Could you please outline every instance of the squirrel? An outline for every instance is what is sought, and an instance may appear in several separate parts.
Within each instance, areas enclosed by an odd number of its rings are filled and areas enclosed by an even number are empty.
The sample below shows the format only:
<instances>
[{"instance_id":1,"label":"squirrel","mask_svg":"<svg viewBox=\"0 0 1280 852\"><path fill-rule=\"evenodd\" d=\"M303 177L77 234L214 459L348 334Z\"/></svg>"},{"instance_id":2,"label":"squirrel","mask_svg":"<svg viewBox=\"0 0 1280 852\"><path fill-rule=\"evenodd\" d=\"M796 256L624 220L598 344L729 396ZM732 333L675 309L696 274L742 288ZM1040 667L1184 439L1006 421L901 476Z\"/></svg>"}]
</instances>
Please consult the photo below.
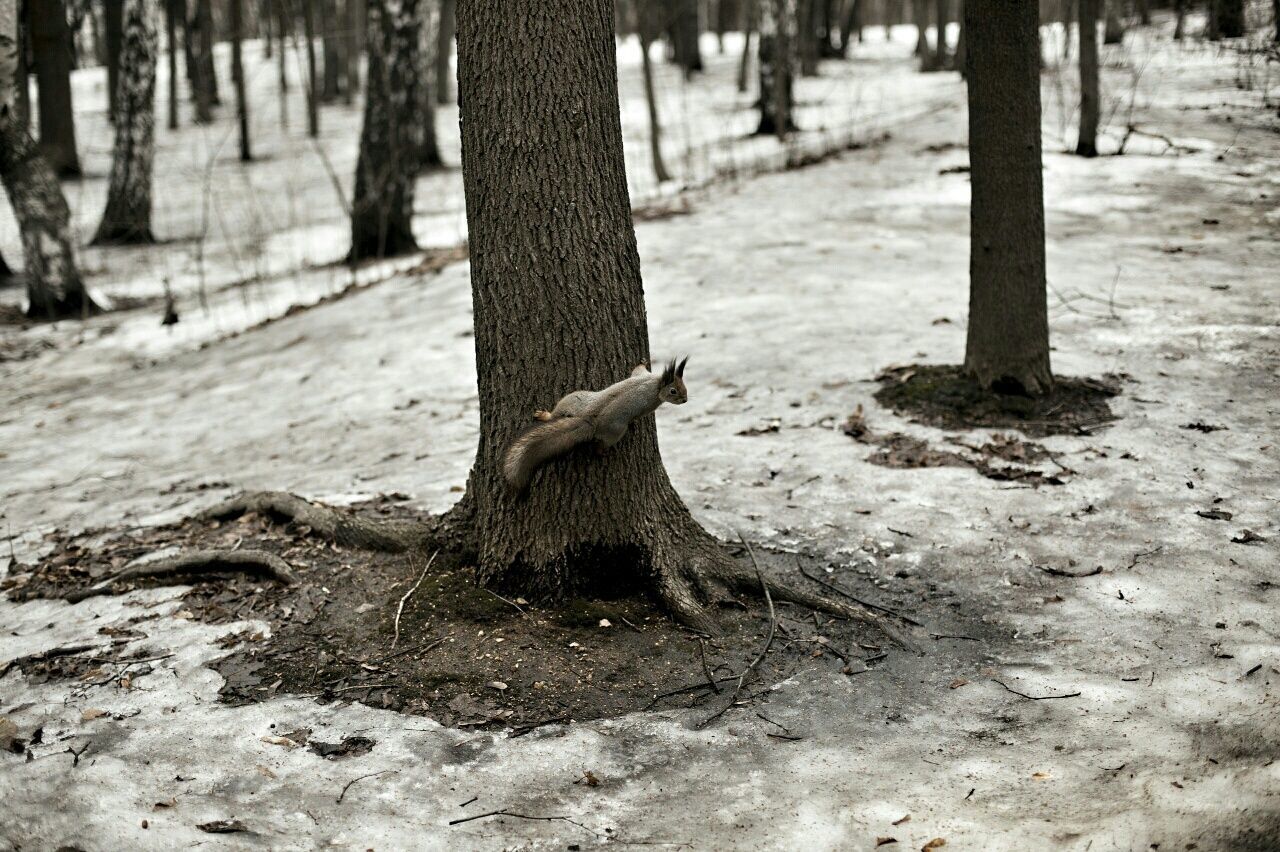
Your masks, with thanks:
<instances>
[{"instance_id":1,"label":"squirrel","mask_svg":"<svg viewBox=\"0 0 1280 852\"><path fill-rule=\"evenodd\" d=\"M687 391L682 378L688 357L680 361L670 360L661 373L652 373L647 363L634 368L629 377L600 391L577 390L562 397L551 411L537 410L533 416L539 422L512 441L504 457L503 474L512 492L521 496L527 489L533 475L539 467L582 443L595 441L599 453L616 444L623 437L632 421L655 410L664 402L680 405L687 401Z\"/></svg>"}]
</instances>

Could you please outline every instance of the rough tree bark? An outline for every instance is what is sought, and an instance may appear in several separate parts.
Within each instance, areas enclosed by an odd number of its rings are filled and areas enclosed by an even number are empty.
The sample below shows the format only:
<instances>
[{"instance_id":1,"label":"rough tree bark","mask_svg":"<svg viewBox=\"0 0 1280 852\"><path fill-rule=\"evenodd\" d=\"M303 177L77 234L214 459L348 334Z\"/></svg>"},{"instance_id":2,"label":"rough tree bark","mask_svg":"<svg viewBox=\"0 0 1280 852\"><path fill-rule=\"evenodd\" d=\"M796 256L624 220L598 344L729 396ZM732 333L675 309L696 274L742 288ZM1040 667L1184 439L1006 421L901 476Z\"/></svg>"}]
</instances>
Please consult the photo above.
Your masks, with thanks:
<instances>
[{"instance_id":1,"label":"rough tree bark","mask_svg":"<svg viewBox=\"0 0 1280 852\"><path fill-rule=\"evenodd\" d=\"M755 134L784 136L797 129L792 116L793 96L793 81L795 72L796 0L758 0L759 26L758 50L760 89L759 105L762 114Z\"/></svg>"},{"instance_id":2,"label":"rough tree bark","mask_svg":"<svg viewBox=\"0 0 1280 852\"><path fill-rule=\"evenodd\" d=\"M70 77L72 66L71 40L62 0L27 0L28 32L33 52L38 91L38 108L41 151L49 165L59 177L78 177L81 173L77 152Z\"/></svg>"},{"instance_id":3,"label":"rough tree bark","mask_svg":"<svg viewBox=\"0 0 1280 852\"><path fill-rule=\"evenodd\" d=\"M123 12L123 0L103 0L103 23L105 54L105 60L107 75L108 115L111 122L115 121L117 108L118 86L122 40Z\"/></svg>"},{"instance_id":4,"label":"rough tree bark","mask_svg":"<svg viewBox=\"0 0 1280 852\"><path fill-rule=\"evenodd\" d=\"M662 154L661 143L661 126L657 105L651 56L652 38L661 30L655 19L655 9L653 4L644 0L632 0L631 6L636 31L641 51L643 80L650 127L650 153L656 181L660 184L671 179Z\"/></svg>"},{"instance_id":5,"label":"rough tree bark","mask_svg":"<svg viewBox=\"0 0 1280 852\"><path fill-rule=\"evenodd\" d=\"M247 100L246 83L242 54L243 22L243 0L229 0L229 11L232 53L232 75L236 101L239 144L239 157L241 162L249 162L253 159L250 141L249 120L249 109Z\"/></svg>"},{"instance_id":6,"label":"rough tree bark","mask_svg":"<svg viewBox=\"0 0 1280 852\"><path fill-rule=\"evenodd\" d=\"M1040 394L1052 388L1047 317L1041 143L1040 68L1037 4L1031 0L966 0L965 9L967 40L969 127L972 190L971 213L970 297L965 368L981 385L1005 392Z\"/></svg>"},{"instance_id":7,"label":"rough tree bark","mask_svg":"<svg viewBox=\"0 0 1280 852\"><path fill-rule=\"evenodd\" d=\"M34 139L18 121L15 110L10 110L0 120L0 176L17 220L23 247L24 275L28 298L28 317L48 320L89 315L100 310L87 292L76 266L70 222L70 212L55 175L39 153ZM14 0L0 0L1 6Z\"/></svg>"},{"instance_id":8,"label":"rough tree bark","mask_svg":"<svg viewBox=\"0 0 1280 852\"><path fill-rule=\"evenodd\" d=\"M114 150L106 206L101 223L93 240L94 244L133 243L154 243L151 227L151 191L154 148L154 109L157 55L157 39L154 0L125 0L119 89Z\"/></svg>"},{"instance_id":9,"label":"rough tree bark","mask_svg":"<svg viewBox=\"0 0 1280 852\"><path fill-rule=\"evenodd\" d=\"M1099 74L1097 32L1098 0L1078 0L1079 66L1081 84L1081 118L1076 153L1081 156L1092 157L1097 156L1096 139L1099 122L1100 106Z\"/></svg>"},{"instance_id":10,"label":"rough tree bark","mask_svg":"<svg viewBox=\"0 0 1280 852\"><path fill-rule=\"evenodd\" d=\"M167 85L168 107L168 128L173 131L179 127L178 69L177 60L177 23L179 12L177 5L177 0L165 0L166 41L168 50L167 59L168 80Z\"/></svg>"},{"instance_id":11,"label":"rough tree bark","mask_svg":"<svg viewBox=\"0 0 1280 852\"><path fill-rule=\"evenodd\" d=\"M436 103L442 105L451 103L453 98L450 61L453 51L456 28L456 0L441 0L440 17L436 43L434 84Z\"/></svg>"},{"instance_id":12,"label":"rough tree bark","mask_svg":"<svg viewBox=\"0 0 1280 852\"><path fill-rule=\"evenodd\" d=\"M418 250L411 227L418 150L421 143L421 129L412 121L404 121L403 116L419 114L420 104L426 100L422 92L420 48L422 38L420 4L425 0L370 0L368 7L366 94L363 124L356 170L352 217L352 243L348 259L352 263L366 258L390 256Z\"/></svg>"}]
</instances>

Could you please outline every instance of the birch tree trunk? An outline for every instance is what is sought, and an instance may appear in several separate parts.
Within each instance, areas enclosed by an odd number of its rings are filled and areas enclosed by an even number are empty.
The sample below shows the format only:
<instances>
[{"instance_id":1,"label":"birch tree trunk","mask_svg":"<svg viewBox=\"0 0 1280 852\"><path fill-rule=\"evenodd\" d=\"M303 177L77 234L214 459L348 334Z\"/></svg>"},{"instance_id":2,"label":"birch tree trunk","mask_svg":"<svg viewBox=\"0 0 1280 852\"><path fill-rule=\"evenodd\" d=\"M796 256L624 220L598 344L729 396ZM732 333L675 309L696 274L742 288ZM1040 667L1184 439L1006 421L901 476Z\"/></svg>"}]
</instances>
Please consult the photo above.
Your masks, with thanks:
<instances>
[{"instance_id":1,"label":"birch tree trunk","mask_svg":"<svg viewBox=\"0 0 1280 852\"><path fill-rule=\"evenodd\" d=\"M368 8L366 91L364 118L356 171L352 218L352 244L348 258L350 262L411 252L418 249L411 227L418 151L421 144L421 129L403 117L416 116L423 101L420 52L422 19L419 0L370 0Z\"/></svg>"},{"instance_id":2,"label":"birch tree trunk","mask_svg":"<svg viewBox=\"0 0 1280 852\"><path fill-rule=\"evenodd\" d=\"M695 523L670 483L659 455L654 417L635 420L622 441L601 455L578 451L540 470L525 500L513 499L501 474L501 457L509 441L526 427L533 409L546 407L569 390L605 387L649 357L645 304L627 189L618 103L613 4L610 0L540 0L534 4L501 0L460 0L457 15L463 169L469 234L481 424L477 455L464 501L473 516L478 546L478 580L487 587L547 600L593 588L654 588L684 623L714 629L696 594L713 586L712 568L721 557L714 541Z\"/></svg>"},{"instance_id":3,"label":"birch tree trunk","mask_svg":"<svg viewBox=\"0 0 1280 852\"><path fill-rule=\"evenodd\" d=\"M792 115L793 95L793 81L795 72L796 0L759 0L759 35L758 46L761 119L756 131L757 135L773 134L783 138L796 128Z\"/></svg>"},{"instance_id":4,"label":"birch tree trunk","mask_svg":"<svg viewBox=\"0 0 1280 852\"><path fill-rule=\"evenodd\" d=\"M11 109L0 121L0 177L14 211L21 237L29 317L48 320L89 315L100 310L87 293L76 265L70 224L70 213L56 176L39 153L35 141L17 120L16 111ZM11 5L14 0L0 0L0 5Z\"/></svg>"},{"instance_id":5,"label":"birch tree trunk","mask_svg":"<svg viewBox=\"0 0 1280 852\"><path fill-rule=\"evenodd\" d=\"M970 297L965 368L980 384L1006 393L1039 394L1052 388L1047 318L1041 140L1039 20L1037 4L1028 0L965 0L971 174Z\"/></svg>"},{"instance_id":6,"label":"birch tree trunk","mask_svg":"<svg viewBox=\"0 0 1280 852\"><path fill-rule=\"evenodd\" d=\"M114 149L106 206L101 223L93 240L94 244L152 243L155 239L151 227L152 166L154 154L154 110L157 52L155 0L125 0L119 91Z\"/></svg>"},{"instance_id":7,"label":"birch tree trunk","mask_svg":"<svg viewBox=\"0 0 1280 852\"><path fill-rule=\"evenodd\" d=\"M1099 71L1097 34L1098 0L1078 0L1079 62L1081 85L1081 118L1076 153L1081 156L1092 157L1097 156L1096 139L1099 122L1100 106Z\"/></svg>"},{"instance_id":8,"label":"birch tree trunk","mask_svg":"<svg viewBox=\"0 0 1280 852\"><path fill-rule=\"evenodd\" d=\"M39 95L38 106L41 152L58 177L79 177L81 172L77 151L70 76L72 65L71 41L63 3L59 0L27 0L27 14Z\"/></svg>"}]
</instances>

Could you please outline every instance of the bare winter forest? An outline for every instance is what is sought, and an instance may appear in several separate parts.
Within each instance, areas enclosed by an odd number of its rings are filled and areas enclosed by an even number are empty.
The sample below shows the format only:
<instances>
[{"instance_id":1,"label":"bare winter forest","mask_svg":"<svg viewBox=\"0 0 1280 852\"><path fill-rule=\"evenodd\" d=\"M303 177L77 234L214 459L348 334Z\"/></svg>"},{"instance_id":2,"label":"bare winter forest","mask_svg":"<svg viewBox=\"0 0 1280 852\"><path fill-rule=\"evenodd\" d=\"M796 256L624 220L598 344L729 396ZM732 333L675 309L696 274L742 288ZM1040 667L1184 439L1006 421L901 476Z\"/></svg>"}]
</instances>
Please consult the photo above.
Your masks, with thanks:
<instances>
[{"instance_id":1,"label":"bare winter forest","mask_svg":"<svg viewBox=\"0 0 1280 852\"><path fill-rule=\"evenodd\" d=\"M252 849L1127 850L1280 851L1280 0L0 0L0 545L0 848L17 850Z\"/></svg>"}]
</instances>

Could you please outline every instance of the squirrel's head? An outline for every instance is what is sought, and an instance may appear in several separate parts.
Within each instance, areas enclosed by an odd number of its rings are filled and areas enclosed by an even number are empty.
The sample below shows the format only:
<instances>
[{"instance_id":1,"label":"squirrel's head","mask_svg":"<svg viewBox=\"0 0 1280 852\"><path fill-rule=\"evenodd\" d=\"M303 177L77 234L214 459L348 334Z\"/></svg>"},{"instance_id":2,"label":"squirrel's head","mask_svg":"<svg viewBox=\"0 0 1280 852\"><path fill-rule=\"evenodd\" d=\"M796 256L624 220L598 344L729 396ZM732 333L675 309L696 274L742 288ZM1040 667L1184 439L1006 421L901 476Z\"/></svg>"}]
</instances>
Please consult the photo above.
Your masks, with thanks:
<instances>
[{"instance_id":1,"label":"squirrel's head","mask_svg":"<svg viewBox=\"0 0 1280 852\"><path fill-rule=\"evenodd\" d=\"M683 373L688 357L678 362L674 359L668 362L661 376L661 387L659 394L661 401L679 405L687 402L687 390L683 380Z\"/></svg>"}]
</instances>

